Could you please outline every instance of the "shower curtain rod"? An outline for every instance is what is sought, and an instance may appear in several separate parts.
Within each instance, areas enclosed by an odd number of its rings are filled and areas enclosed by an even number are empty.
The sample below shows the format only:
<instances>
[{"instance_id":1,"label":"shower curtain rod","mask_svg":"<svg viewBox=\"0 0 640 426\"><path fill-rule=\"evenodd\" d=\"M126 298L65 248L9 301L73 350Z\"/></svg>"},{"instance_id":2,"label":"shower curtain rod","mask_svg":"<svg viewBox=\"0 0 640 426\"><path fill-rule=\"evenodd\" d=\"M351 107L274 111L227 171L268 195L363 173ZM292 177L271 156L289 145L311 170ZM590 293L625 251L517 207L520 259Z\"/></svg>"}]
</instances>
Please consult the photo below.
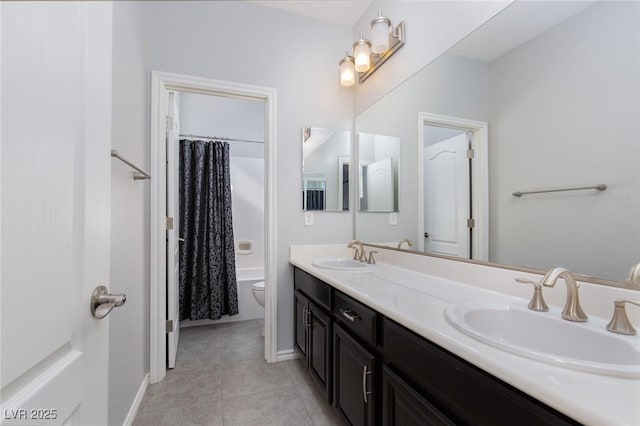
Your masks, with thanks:
<instances>
[{"instance_id":1,"label":"shower curtain rod","mask_svg":"<svg viewBox=\"0 0 640 426\"><path fill-rule=\"evenodd\" d=\"M195 135L191 134L183 135L182 134L178 136L182 138L193 139L202 139L211 140L232 141L241 142L254 143L258 143L263 144L264 142L262 141L250 140L231 138L226 137L210 136Z\"/></svg>"}]
</instances>

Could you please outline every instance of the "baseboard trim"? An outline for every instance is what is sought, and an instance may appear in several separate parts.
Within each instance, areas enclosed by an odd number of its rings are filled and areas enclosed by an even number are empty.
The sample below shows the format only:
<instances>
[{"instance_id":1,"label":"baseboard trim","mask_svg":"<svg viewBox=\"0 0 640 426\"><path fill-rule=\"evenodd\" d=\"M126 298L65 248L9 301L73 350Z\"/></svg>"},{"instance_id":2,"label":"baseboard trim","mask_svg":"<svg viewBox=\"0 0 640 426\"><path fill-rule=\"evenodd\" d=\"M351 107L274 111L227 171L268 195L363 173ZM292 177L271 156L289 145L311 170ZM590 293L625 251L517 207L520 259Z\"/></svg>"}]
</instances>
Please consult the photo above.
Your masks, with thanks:
<instances>
[{"instance_id":1,"label":"baseboard trim","mask_svg":"<svg viewBox=\"0 0 640 426\"><path fill-rule=\"evenodd\" d=\"M294 349L290 349L286 350L282 350L277 352L277 362L279 362L291 360L296 359L299 357L297 353Z\"/></svg>"},{"instance_id":2,"label":"baseboard trim","mask_svg":"<svg viewBox=\"0 0 640 426\"><path fill-rule=\"evenodd\" d=\"M148 372L144 377L128 413L123 423L123 426L130 426L132 425L142 401L147 389L149 382L150 376Z\"/></svg>"}]
</instances>

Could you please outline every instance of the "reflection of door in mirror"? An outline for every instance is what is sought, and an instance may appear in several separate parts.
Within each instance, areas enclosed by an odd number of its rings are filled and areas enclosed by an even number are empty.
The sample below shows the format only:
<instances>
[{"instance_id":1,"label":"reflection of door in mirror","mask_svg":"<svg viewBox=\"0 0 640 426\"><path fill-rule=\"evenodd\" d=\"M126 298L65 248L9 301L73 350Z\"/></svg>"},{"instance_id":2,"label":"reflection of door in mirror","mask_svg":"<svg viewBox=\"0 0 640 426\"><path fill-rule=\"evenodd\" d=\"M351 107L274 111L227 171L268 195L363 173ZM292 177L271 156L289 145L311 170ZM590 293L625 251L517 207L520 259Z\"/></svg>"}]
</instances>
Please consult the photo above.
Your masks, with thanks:
<instances>
[{"instance_id":1,"label":"reflection of door in mirror","mask_svg":"<svg viewBox=\"0 0 640 426\"><path fill-rule=\"evenodd\" d=\"M359 181L358 186L359 210L369 212L391 212L398 211L398 165L400 139L395 137L361 133L358 136L358 162L359 166L358 175Z\"/></svg>"},{"instance_id":2,"label":"reflection of door in mirror","mask_svg":"<svg viewBox=\"0 0 640 426\"><path fill-rule=\"evenodd\" d=\"M374 212L378 211L385 212L393 211L394 187L392 164L392 159L389 157L372 163L365 167L366 171L364 175L366 180L365 182L368 211Z\"/></svg>"},{"instance_id":3,"label":"reflection of door in mirror","mask_svg":"<svg viewBox=\"0 0 640 426\"><path fill-rule=\"evenodd\" d=\"M471 233L466 220L470 217L471 186L470 181L470 166L467 154L470 147L469 135L463 130L431 126L426 125L424 131L425 146L424 155L424 252L455 256L465 258L471 258Z\"/></svg>"}]
</instances>

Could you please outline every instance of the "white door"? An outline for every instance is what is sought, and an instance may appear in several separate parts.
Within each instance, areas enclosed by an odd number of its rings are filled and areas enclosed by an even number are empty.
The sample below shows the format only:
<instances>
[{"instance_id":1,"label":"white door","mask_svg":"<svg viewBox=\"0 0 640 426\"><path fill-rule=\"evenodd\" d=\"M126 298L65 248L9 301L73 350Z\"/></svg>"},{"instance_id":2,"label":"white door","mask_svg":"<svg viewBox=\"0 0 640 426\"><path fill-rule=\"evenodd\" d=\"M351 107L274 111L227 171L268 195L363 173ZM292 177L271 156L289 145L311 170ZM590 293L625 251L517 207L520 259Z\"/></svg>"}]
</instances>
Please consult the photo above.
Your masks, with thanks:
<instances>
[{"instance_id":1,"label":"white door","mask_svg":"<svg viewBox=\"0 0 640 426\"><path fill-rule=\"evenodd\" d=\"M367 182L367 211L372 212L390 212L394 211L394 177L391 156L384 159L370 164L366 168Z\"/></svg>"},{"instance_id":2,"label":"white door","mask_svg":"<svg viewBox=\"0 0 640 426\"><path fill-rule=\"evenodd\" d=\"M1 57L1 246L1 346L0 353L1 375L0 424L106 424L108 409L108 317L101 320L93 318L90 311L90 297L95 287L109 284L110 221L111 69L112 7L110 2L0 2L2 48Z\"/></svg>"},{"instance_id":3,"label":"white door","mask_svg":"<svg viewBox=\"0 0 640 426\"><path fill-rule=\"evenodd\" d=\"M466 155L469 147L468 135L464 133L425 148L424 153L424 205L425 252L470 258L470 231L467 225L467 220L470 216L470 197L469 160Z\"/></svg>"},{"instance_id":4,"label":"white door","mask_svg":"<svg viewBox=\"0 0 640 426\"><path fill-rule=\"evenodd\" d=\"M172 321L173 330L167 333L168 355L168 368L174 368L175 366L179 337L179 247L180 243L179 230L179 137L178 92L168 92L166 136L167 158L167 218L173 218L173 229L167 229L167 320Z\"/></svg>"}]
</instances>

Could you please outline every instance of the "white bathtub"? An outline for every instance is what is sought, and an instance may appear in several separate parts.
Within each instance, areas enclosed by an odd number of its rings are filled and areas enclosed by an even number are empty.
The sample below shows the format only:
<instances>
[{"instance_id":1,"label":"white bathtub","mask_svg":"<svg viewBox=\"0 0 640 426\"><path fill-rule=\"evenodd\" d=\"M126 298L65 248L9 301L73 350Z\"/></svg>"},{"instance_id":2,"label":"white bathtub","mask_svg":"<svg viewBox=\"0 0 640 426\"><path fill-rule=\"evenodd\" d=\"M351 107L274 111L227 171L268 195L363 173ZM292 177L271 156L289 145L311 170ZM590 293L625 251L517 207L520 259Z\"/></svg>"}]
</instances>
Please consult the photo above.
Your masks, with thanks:
<instances>
[{"instance_id":1,"label":"white bathtub","mask_svg":"<svg viewBox=\"0 0 640 426\"><path fill-rule=\"evenodd\" d=\"M192 321L188 320L180 321L180 327L187 327L201 325L213 324L229 322L241 321L264 318L264 307L260 306L253 295L252 286L256 282L264 280L264 268L243 268L236 270L236 278L238 290L238 300L239 314L232 316L224 316L217 320L208 320L208 319Z\"/></svg>"}]
</instances>

